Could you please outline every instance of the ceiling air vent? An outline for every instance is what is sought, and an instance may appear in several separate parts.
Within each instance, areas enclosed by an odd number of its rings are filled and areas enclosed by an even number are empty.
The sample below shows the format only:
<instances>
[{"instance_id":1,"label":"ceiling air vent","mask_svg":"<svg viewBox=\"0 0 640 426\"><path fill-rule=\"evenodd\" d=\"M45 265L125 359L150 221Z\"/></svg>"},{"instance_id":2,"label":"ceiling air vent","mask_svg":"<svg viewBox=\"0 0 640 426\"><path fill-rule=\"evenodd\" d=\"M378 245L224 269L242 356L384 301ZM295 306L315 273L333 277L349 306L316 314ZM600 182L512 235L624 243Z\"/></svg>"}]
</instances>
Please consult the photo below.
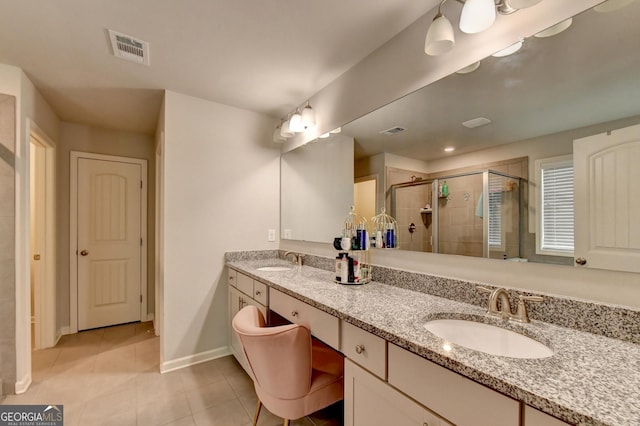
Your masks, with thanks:
<instances>
[{"instance_id":1,"label":"ceiling air vent","mask_svg":"<svg viewBox=\"0 0 640 426\"><path fill-rule=\"evenodd\" d=\"M394 126L394 127L381 131L380 134L389 135L393 135L404 131L407 129L400 126Z\"/></svg>"},{"instance_id":2,"label":"ceiling air vent","mask_svg":"<svg viewBox=\"0 0 640 426\"><path fill-rule=\"evenodd\" d=\"M149 58L149 43L135 38L109 29L108 31L113 51L114 56L126 60L140 64L150 65Z\"/></svg>"}]
</instances>

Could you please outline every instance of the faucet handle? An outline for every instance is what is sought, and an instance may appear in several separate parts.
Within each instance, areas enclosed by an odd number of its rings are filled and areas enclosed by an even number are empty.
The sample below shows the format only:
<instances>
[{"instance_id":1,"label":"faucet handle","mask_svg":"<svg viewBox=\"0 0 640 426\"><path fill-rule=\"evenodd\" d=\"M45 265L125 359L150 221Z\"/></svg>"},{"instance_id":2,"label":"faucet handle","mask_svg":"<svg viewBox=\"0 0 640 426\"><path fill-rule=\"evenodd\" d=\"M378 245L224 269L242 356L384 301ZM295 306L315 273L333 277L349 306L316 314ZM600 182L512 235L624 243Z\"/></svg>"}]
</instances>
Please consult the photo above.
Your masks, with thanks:
<instances>
[{"instance_id":1,"label":"faucet handle","mask_svg":"<svg viewBox=\"0 0 640 426\"><path fill-rule=\"evenodd\" d=\"M512 317L513 320L525 323L529 323L530 321L525 301L533 302L536 303L540 303L544 301L544 298L540 296L532 296L518 295L518 299L519 299L516 312Z\"/></svg>"},{"instance_id":2,"label":"faucet handle","mask_svg":"<svg viewBox=\"0 0 640 426\"><path fill-rule=\"evenodd\" d=\"M476 289L481 292L483 293L487 293L489 294L493 292L494 291L490 289L482 286L476 286Z\"/></svg>"}]
</instances>

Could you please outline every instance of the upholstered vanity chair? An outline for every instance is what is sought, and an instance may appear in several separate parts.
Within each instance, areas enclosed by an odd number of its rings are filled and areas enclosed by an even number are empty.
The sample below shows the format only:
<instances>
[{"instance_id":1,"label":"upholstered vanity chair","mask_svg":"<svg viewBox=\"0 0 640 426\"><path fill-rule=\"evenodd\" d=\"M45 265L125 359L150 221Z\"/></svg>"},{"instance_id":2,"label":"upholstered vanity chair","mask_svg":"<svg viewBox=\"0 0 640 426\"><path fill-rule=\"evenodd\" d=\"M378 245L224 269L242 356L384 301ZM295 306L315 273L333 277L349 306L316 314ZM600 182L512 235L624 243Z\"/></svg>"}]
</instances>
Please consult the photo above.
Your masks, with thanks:
<instances>
[{"instance_id":1,"label":"upholstered vanity chair","mask_svg":"<svg viewBox=\"0 0 640 426\"><path fill-rule=\"evenodd\" d=\"M264 318L259 310L254 306L247 306L236 314L231 323L240 340L252 372L255 390L259 400L256 409L253 425L257 424L262 404L272 413L285 419L283 425L288 426L290 419L297 419L317 411L343 399L343 356L325 345L311 338L309 329L301 325L292 324L266 328Z\"/></svg>"}]
</instances>

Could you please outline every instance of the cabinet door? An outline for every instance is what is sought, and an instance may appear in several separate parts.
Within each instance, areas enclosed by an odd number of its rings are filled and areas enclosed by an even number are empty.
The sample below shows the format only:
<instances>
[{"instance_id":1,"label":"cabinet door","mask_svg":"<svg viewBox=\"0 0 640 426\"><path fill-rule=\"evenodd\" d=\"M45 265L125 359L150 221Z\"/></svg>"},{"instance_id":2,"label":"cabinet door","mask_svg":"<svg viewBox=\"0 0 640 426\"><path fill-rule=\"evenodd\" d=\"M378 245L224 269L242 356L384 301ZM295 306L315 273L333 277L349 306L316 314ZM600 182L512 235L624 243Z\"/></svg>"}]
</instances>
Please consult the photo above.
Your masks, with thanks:
<instances>
[{"instance_id":1,"label":"cabinet door","mask_svg":"<svg viewBox=\"0 0 640 426\"><path fill-rule=\"evenodd\" d=\"M637 186L640 179L640 124L610 132L579 139L574 141L575 203L575 257L585 259L584 267L588 267L640 273L640 199L637 195Z\"/></svg>"},{"instance_id":2,"label":"cabinet door","mask_svg":"<svg viewBox=\"0 0 640 426\"><path fill-rule=\"evenodd\" d=\"M544 413L534 408L524 404L524 419L523 426L566 426L570 424L558 419Z\"/></svg>"},{"instance_id":3,"label":"cabinet door","mask_svg":"<svg viewBox=\"0 0 640 426\"><path fill-rule=\"evenodd\" d=\"M430 412L401 394L385 383L347 359L345 359L345 388L344 411L345 426L361 426L382 425L405 426L449 426L450 423Z\"/></svg>"},{"instance_id":4,"label":"cabinet door","mask_svg":"<svg viewBox=\"0 0 640 426\"><path fill-rule=\"evenodd\" d=\"M232 319L243 306L243 297L246 297L233 286L229 286L228 288L229 296L228 294L229 302L229 343L231 351L234 356L243 367L247 370L248 365L240 342L231 325Z\"/></svg>"}]
</instances>

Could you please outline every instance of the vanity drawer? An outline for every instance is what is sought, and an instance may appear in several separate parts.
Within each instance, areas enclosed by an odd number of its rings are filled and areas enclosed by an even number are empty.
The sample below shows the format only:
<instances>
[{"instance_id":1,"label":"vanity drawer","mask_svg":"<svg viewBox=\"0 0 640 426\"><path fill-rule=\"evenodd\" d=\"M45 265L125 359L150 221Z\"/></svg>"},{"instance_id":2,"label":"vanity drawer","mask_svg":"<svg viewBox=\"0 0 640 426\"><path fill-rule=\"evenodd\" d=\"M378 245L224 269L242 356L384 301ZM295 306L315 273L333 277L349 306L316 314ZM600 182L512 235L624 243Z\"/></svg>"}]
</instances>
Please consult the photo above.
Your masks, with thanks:
<instances>
[{"instance_id":1,"label":"vanity drawer","mask_svg":"<svg viewBox=\"0 0 640 426\"><path fill-rule=\"evenodd\" d=\"M237 276L237 271L233 269L229 268L228 269L228 284L229 284L235 287L236 286Z\"/></svg>"},{"instance_id":2,"label":"vanity drawer","mask_svg":"<svg viewBox=\"0 0 640 426\"><path fill-rule=\"evenodd\" d=\"M567 426L570 424L546 414L528 405L524 405L524 419L523 426Z\"/></svg>"},{"instance_id":3,"label":"vanity drawer","mask_svg":"<svg viewBox=\"0 0 640 426\"><path fill-rule=\"evenodd\" d=\"M266 306L268 305L267 300L268 302L268 286L261 282L254 280L253 298L259 303Z\"/></svg>"},{"instance_id":4,"label":"vanity drawer","mask_svg":"<svg viewBox=\"0 0 640 426\"><path fill-rule=\"evenodd\" d=\"M304 325L308 327L313 335L335 349L339 349L339 319L331 315L272 288L270 290L270 309L276 312L283 317L291 322Z\"/></svg>"},{"instance_id":5,"label":"vanity drawer","mask_svg":"<svg viewBox=\"0 0 640 426\"><path fill-rule=\"evenodd\" d=\"M386 379L386 344L385 340L342 320L341 325L341 334L342 338L341 347L343 353L350 359L382 379Z\"/></svg>"},{"instance_id":6,"label":"vanity drawer","mask_svg":"<svg viewBox=\"0 0 640 426\"><path fill-rule=\"evenodd\" d=\"M392 385L431 410L460 426L469 425L517 426L521 423L519 402L501 394L397 346L388 344L388 382Z\"/></svg>"},{"instance_id":7,"label":"vanity drawer","mask_svg":"<svg viewBox=\"0 0 640 426\"><path fill-rule=\"evenodd\" d=\"M236 279L236 287L242 292L251 297L253 297L254 291L254 280L248 276L238 272Z\"/></svg>"}]
</instances>

